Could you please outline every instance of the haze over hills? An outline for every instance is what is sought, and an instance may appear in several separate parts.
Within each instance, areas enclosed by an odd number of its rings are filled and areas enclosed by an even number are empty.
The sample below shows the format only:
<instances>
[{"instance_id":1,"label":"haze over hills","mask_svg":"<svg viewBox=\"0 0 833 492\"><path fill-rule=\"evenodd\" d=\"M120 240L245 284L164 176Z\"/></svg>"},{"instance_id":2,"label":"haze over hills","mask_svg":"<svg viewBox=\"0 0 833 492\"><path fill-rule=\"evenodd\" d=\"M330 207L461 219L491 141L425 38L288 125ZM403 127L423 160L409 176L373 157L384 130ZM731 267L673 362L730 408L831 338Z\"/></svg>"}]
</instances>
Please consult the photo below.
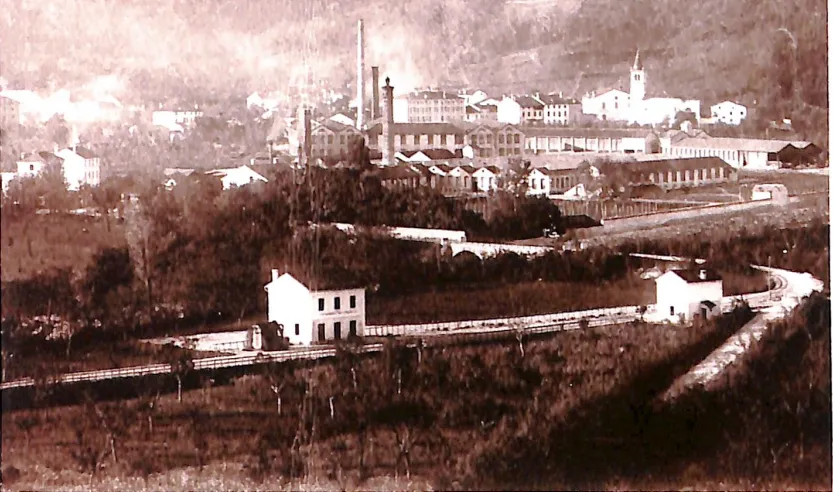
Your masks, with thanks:
<instances>
[{"instance_id":1,"label":"haze over hills","mask_svg":"<svg viewBox=\"0 0 833 492\"><path fill-rule=\"evenodd\" d=\"M356 19L366 19L367 65L379 64L393 79L398 91L429 85L464 85L504 92L536 89L578 95L588 90L626 82L628 68L638 47L648 70L650 87L659 92L705 99L734 98L775 104L792 95L792 55L796 55L801 104L827 108L827 74L826 3L822 0L703 0L696 2L665 0L430 0L403 3L378 0L259 0L239 1L156 0L10 0L14 7L0 14L3 57L0 73L14 84L46 88L70 87L111 72L126 80L128 87L161 97L190 90L208 90L222 95L284 86L303 79L305 59L314 78L329 79L335 87L347 87L354 82ZM791 34L798 49L791 49Z\"/></svg>"}]
</instances>

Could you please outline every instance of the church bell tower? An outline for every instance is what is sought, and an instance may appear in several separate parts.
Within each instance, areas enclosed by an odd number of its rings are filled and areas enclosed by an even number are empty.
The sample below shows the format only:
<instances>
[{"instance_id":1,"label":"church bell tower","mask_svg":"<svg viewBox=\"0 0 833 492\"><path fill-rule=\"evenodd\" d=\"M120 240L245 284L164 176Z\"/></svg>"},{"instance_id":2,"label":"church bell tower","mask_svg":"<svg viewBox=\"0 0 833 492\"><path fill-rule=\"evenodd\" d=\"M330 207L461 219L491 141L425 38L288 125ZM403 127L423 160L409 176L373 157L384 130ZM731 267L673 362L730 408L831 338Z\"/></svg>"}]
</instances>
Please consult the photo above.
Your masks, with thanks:
<instances>
[{"instance_id":1,"label":"church bell tower","mask_svg":"<svg viewBox=\"0 0 833 492\"><path fill-rule=\"evenodd\" d=\"M633 66L630 72L630 98L632 104L644 100L646 91L646 86L645 71L639 56L639 51L637 50Z\"/></svg>"}]
</instances>

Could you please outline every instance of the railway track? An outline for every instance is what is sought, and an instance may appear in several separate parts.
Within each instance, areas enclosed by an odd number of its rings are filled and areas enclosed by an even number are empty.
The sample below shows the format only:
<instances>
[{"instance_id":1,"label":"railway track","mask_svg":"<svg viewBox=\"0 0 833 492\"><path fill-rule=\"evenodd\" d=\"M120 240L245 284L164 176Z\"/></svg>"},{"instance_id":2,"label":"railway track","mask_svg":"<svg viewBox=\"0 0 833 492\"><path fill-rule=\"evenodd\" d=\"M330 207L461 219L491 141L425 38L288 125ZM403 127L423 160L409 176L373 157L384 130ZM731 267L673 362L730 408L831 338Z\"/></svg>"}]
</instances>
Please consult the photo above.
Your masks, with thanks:
<instances>
[{"instance_id":1,"label":"railway track","mask_svg":"<svg viewBox=\"0 0 833 492\"><path fill-rule=\"evenodd\" d=\"M484 340L509 336L521 333L530 335L599 327L632 322L643 318L636 306L621 307L547 315L462 322L373 327L366 336L415 336L427 340L437 337L453 337ZM336 355L336 347L330 347L295 349L271 352L266 351L193 359L193 370L198 371L213 370L295 360L308 360L332 357ZM172 365L164 363L141 366L70 373L36 382L34 378L24 378L0 384L0 391L15 388L33 387L37 384L68 384L167 374L173 373ZM758 293L727 297L723 299L724 311L730 310L734 300L744 300L754 309L765 309L778 304L791 285L782 270L753 266L758 269L770 272L775 284L769 292ZM360 350L366 353L382 351L383 343L362 345ZM652 314L650 308L646 315Z\"/></svg>"}]
</instances>

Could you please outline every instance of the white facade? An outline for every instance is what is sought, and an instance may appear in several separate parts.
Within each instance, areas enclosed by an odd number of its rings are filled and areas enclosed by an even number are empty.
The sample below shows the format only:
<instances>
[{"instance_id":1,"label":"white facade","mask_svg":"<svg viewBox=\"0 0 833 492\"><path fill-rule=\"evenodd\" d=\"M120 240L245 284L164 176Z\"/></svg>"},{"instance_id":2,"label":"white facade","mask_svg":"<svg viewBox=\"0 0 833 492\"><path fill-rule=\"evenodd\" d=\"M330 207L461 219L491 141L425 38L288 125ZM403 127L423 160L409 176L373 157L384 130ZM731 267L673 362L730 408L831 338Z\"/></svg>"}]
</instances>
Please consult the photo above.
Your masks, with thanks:
<instances>
[{"instance_id":1,"label":"white facade","mask_svg":"<svg viewBox=\"0 0 833 492\"><path fill-rule=\"evenodd\" d=\"M581 105L583 113L587 115L595 115L599 120L620 121L628 121L630 117L630 94L617 89L611 89L598 94L591 94L583 98Z\"/></svg>"},{"instance_id":2,"label":"white facade","mask_svg":"<svg viewBox=\"0 0 833 492\"><path fill-rule=\"evenodd\" d=\"M478 168L471 176L475 183L477 191L496 191L498 188L498 175L492 170L487 167Z\"/></svg>"},{"instance_id":3,"label":"white facade","mask_svg":"<svg viewBox=\"0 0 833 492\"><path fill-rule=\"evenodd\" d=\"M712 120L715 122L736 126L740 124L747 116L747 108L743 105L730 101L725 101L711 106Z\"/></svg>"},{"instance_id":4,"label":"white facade","mask_svg":"<svg viewBox=\"0 0 833 492\"><path fill-rule=\"evenodd\" d=\"M700 100L685 100L678 98L651 98L643 101L631 101L631 114L629 118L629 122L644 125L655 125L674 122L676 114L679 112L691 111L699 122L700 118Z\"/></svg>"},{"instance_id":5,"label":"white facade","mask_svg":"<svg viewBox=\"0 0 833 492\"><path fill-rule=\"evenodd\" d=\"M272 270L272 281L266 285L268 305L268 321L277 323L283 327L284 335L292 345L310 345L315 342L343 339L353 336L362 336L366 322L364 289L311 291L289 274L279 275L277 270Z\"/></svg>"},{"instance_id":6,"label":"white facade","mask_svg":"<svg viewBox=\"0 0 833 492\"><path fill-rule=\"evenodd\" d=\"M694 316L703 314L703 302L711 302L715 308L710 308L706 314L707 317L720 311L723 289L722 280L709 274L704 270L698 270L694 278L684 279L681 272L669 271L656 278L657 312L662 318L673 322L690 321Z\"/></svg>"},{"instance_id":7,"label":"white facade","mask_svg":"<svg viewBox=\"0 0 833 492\"><path fill-rule=\"evenodd\" d=\"M152 124L169 128L175 128L179 125L186 126L192 126L199 117L203 116L203 112L196 108L193 110L179 110L175 111L169 110L160 110L152 112Z\"/></svg>"},{"instance_id":8,"label":"white facade","mask_svg":"<svg viewBox=\"0 0 833 492\"><path fill-rule=\"evenodd\" d=\"M77 191L83 185L94 187L100 185L101 173L100 158L96 157L84 150L62 149L55 154L64 161L62 167L65 179L67 183L67 188L71 191Z\"/></svg>"},{"instance_id":9,"label":"white facade","mask_svg":"<svg viewBox=\"0 0 833 492\"><path fill-rule=\"evenodd\" d=\"M517 125L521 122L523 114L523 109L519 103L512 99L504 96L504 98L497 104L497 117L499 122Z\"/></svg>"},{"instance_id":10,"label":"white facade","mask_svg":"<svg viewBox=\"0 0 833 492\"><path fill-rule=\"evenodd\" d=\"M552 178L545 172L540 169L536 168L530 171L527 177L527 195L538 196L550 196Z\"/></svg>"},{"instance_id":11,"label":"white facade","mask_svg":"<svg viewBox=\"0 0 833 492\"><path fill-rule=\"evenodd\" d=\"M269 182L266 178L256 172L247 166L241 166L237 168L219 169L206 172L207 175L218 177L222 181L223 190L227 190L236 187L244 186L251 183L258 182Z\"/></svg>"},{"instance_id":12,"label":"white facade","mask_svg":"<svg viewBox=\"0 0 833 492\"><path fill-rule=\"evenodd\" d=\"M7 193L11 182L17 177L16 173L10 172L1 172L0 176L2 179L2 191L4 194Z\"/></svg>"},{"instance_id":13,"label":"white facade","mask_svg":"<svg viewBox=\"0 0 833 492\"><path fill-rule=\"evenodd\" d=\"M43 171L45 164L43 161L32 155L32 158L23 160L17 162L17 171L16 175L21 178L32 177L40 175Z\"/></svg>"}]
</instances>

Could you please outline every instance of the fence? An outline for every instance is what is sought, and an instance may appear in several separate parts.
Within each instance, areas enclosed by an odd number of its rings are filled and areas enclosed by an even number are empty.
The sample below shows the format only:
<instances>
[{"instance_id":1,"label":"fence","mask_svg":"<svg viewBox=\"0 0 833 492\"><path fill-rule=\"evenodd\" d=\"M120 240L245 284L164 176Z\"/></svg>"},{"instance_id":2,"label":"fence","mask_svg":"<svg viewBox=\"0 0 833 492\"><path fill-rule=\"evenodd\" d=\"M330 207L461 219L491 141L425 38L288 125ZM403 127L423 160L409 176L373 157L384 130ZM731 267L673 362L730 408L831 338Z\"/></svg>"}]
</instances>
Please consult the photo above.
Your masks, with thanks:
<instances>
[{"instance_id":1,"label":"fence","mask_svg":"<svg viewBox=\"0 0 833 492\"><path fill-rule=\"evenodd\" d=\"M682 219L722 214L739 211L749 210L772 205L772 200L760 200L762 201L726 204L719 204L685 208L680 210L659 212L631 217L610 219L604 221L603 227L605 231L614 231L618 229L625 229L637 226L641 226L654 224L670 220Z\"/></svg>"}]
</instances>

